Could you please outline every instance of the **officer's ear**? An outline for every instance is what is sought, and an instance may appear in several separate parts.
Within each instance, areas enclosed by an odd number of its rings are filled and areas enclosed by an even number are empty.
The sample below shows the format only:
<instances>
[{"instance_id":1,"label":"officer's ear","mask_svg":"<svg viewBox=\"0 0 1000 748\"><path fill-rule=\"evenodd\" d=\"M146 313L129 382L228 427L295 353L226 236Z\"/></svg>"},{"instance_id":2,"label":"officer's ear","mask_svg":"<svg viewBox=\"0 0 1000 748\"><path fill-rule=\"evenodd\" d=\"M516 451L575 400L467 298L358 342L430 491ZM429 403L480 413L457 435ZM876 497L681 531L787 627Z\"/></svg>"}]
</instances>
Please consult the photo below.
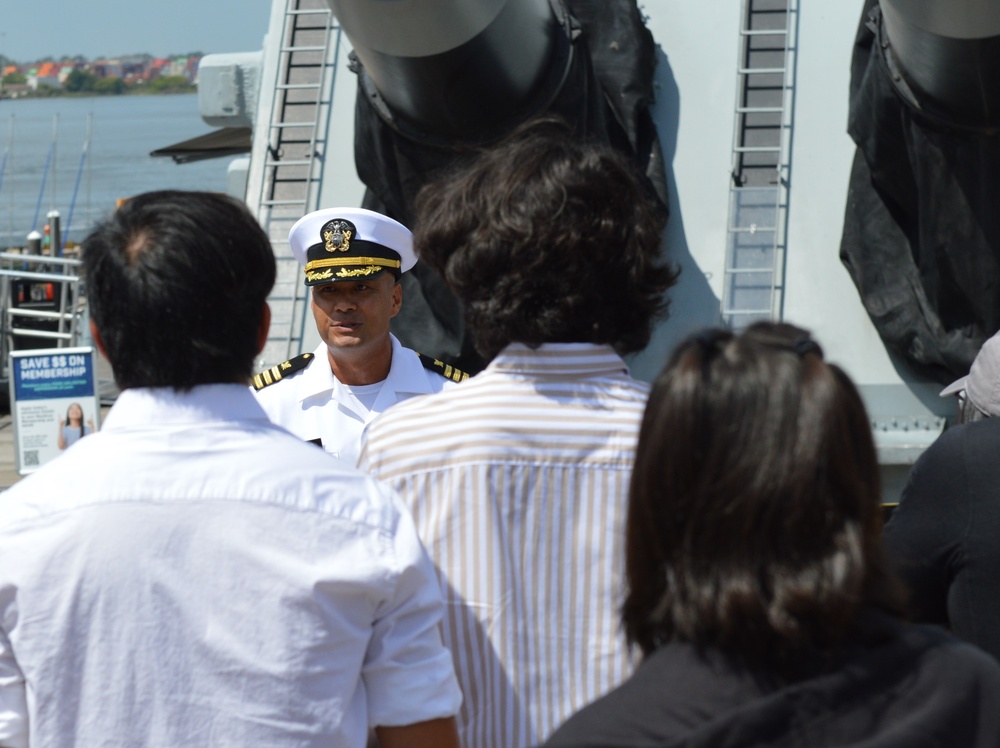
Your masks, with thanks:
<instances>
[{"instance_id":1,"label":"officer's ear","mask_svg":"<svg viewBox=\"0 0 1000 748\"><path fill-rule=\"evenodd\" d=\"M401 307L402 295L402 286L400 280L396 278L396 282L393 288L392 295L392 307L390 316L395 317L398 313Z\"/></svg>"},{"instance_id":2,"label":"officer's ear","mask_svg":"<svg viewBox=\"0 0 1000 748\"><path fill-rule=\"evenodd\" d=\"M271 312L268 303L265 301L262 309L258 332L257 349L258 354L262 352L267 340L268 336L271 318Z\"/></svg>"}]
</instances>

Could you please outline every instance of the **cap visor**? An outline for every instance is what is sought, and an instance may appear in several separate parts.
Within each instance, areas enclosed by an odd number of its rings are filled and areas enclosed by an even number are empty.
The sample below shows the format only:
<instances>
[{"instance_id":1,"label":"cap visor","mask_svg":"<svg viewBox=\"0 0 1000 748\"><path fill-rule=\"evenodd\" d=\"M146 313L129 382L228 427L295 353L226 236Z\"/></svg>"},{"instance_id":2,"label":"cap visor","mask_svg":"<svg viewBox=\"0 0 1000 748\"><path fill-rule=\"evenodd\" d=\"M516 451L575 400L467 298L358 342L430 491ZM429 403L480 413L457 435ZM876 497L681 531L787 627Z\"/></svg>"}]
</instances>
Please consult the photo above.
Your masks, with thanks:
<instances>
[{"instance_id":1,"label":"cap visor","mask_svg":"<svg viewBox=\"0 0 1000 748\"><path fill-rule=\"evenodd\" d=\"M942 397L944 397L955 394L965 389L967 383L968 375L957 380L943 389L939 394Z\"/></svg>"}]
</instances>

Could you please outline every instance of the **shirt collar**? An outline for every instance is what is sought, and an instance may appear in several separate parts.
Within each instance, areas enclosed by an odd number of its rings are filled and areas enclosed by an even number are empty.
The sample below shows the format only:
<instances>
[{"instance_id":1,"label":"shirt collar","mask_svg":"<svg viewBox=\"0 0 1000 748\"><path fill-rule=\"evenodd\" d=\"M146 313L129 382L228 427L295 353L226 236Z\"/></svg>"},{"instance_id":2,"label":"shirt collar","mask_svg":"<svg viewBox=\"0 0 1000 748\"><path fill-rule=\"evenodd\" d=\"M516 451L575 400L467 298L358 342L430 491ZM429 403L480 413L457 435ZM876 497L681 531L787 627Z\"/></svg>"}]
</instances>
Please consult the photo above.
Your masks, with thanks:
<instances>
[{"instance_id":1,"label":"shirt collar","mask_svg":"<svg viewBox=\"0 0 1000 748\"><path fill-rule=\"evenodd\" d=\"M429 380L418 358L403 347L395 336L391 334L392 355L389 373L383 382L386 386L382 392L402 392L416 394L426 394L431 392ZM322 342L315 352L315 359L306 369L299 378L298 397L299 402L316 395L333 391L338 383L330 366L326 344Z\"/></svg>"},{"instance_id":2,"label":"shirt collar","mask_svg":"<svg viewBox=\"0 0 1000 748\"><path fill-rule=\"evenodd\" d=\"M122 391L102 424L102 430L146 426L212 421L227 421L268 420L266 414L245 385L231 384L198 385L185 393L171 388L133 388Z\"/></svg>"},{"instance_id":3,"label":"shirt collar","mask_svg":"<svg viewBox=\"0 0 1000 748\"><path fill-rule=\"evenodd\" d=\"M536 375L565 376L591 376L605 374L629 373L628 366L611 346L586 343L546 343L534 349L520 343L512 343L505 347L487 367L487 371L496 371L508 373L528 373Z\"/></svg>"}]
</instances>

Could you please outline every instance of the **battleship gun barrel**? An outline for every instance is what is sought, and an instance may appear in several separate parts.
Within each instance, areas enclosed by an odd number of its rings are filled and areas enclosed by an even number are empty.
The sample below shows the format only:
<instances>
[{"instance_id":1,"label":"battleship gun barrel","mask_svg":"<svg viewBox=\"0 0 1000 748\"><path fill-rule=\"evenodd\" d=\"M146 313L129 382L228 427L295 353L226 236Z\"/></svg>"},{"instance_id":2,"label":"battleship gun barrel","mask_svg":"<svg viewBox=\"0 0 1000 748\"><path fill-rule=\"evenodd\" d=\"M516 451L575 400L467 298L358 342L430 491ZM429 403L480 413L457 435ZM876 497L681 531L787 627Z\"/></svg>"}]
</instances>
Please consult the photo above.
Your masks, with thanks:
<instances>
[{"instance_id":1,"label":"battleship gun barrel","mask_svg":"<svg viewBox=\"0 0 1000 748\"><path fill-rule=\"evenodd\" d=\"M371 81L393 116L441 137L457 137L500 131L517 120L545 78L560 41L559 27L548 0L394 0L390 3L367 0L327 0Z\"/></svg>"},{"instance_id":2,"label":"battleship gun barrel","mask_svg":"<svg viewBox=\"0 0 1000 748\"><path fill-rule=\"evenodd\" d=\"M1000 67L1000 4L992 0L880 0L884 29L882 44L889 47L888 60L899 65L893 72L905 81L917 106L932 115L960 126L994 128L1000 125L1000 80L995 73Z\"/></svg>"},{"instance_id":3,"label":"battleship gun barrel","mask_svg":"<svg viewBox=\"0 0 1000 748\"><path fill-rule=\"evenodd\" d=\"M1000 76L1000 4L993 0L866 0L853 54L848 130L858 148L852 168L840 254L880 335L890 348L943 384L966 374L983 341L1000 329L1000 225L995 208L1000 191Z\"/></svg>"},{"instance_id":4,"label":"battleship gun barrel","mask_svg":"<svg viewBox=\"0 0 1000 748\"><path fill-rule=\"evenodd\" d=\"M354 135L355 167L366 189L362 204L411 225L415 198L422 187L461 158L504 137L522 123L543 113L564 118L579 135L610 144L633 159L666 206L667 202L664 163L650 109L657 49L635 0L326 0L353 48L352 70L358 75ZM420 263L402 278L407 302L393 321L393 331L403 344L474 373L484 365L465 331L461 306L440 276L426 264Z\"/></svg>"}]
</instances>

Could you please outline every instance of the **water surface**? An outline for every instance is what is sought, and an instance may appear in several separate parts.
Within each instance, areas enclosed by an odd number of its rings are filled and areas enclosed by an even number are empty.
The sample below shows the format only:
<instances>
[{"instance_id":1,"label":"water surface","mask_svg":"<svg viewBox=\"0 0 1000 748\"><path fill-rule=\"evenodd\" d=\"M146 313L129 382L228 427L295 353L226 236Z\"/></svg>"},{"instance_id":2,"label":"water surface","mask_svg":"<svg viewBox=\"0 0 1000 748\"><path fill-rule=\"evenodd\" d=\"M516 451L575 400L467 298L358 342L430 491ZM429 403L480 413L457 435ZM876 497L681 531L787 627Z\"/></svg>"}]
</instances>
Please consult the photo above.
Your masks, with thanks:
<instances>
[{"instance_id":1,"label":"water surface","mask_svg":"<svg viewBox=\"0 0 1000 748\"><path fill-rule=\"evenodd\" d=\"M42 231L51 208L59 211L64 232L70 219L68 239L79 241L92 224L115 209L116 200L154 189L197 189L225 191L230 157L180 165L167 158L152 158L151 151L213 130L198 115L198 102L196 94L12 100L0 100L0 168L7 159L0 180L0 246L20 246L32 228ZM82 159L90 114L91 140L86 159Z\"/></svg>"}]
</instances>

